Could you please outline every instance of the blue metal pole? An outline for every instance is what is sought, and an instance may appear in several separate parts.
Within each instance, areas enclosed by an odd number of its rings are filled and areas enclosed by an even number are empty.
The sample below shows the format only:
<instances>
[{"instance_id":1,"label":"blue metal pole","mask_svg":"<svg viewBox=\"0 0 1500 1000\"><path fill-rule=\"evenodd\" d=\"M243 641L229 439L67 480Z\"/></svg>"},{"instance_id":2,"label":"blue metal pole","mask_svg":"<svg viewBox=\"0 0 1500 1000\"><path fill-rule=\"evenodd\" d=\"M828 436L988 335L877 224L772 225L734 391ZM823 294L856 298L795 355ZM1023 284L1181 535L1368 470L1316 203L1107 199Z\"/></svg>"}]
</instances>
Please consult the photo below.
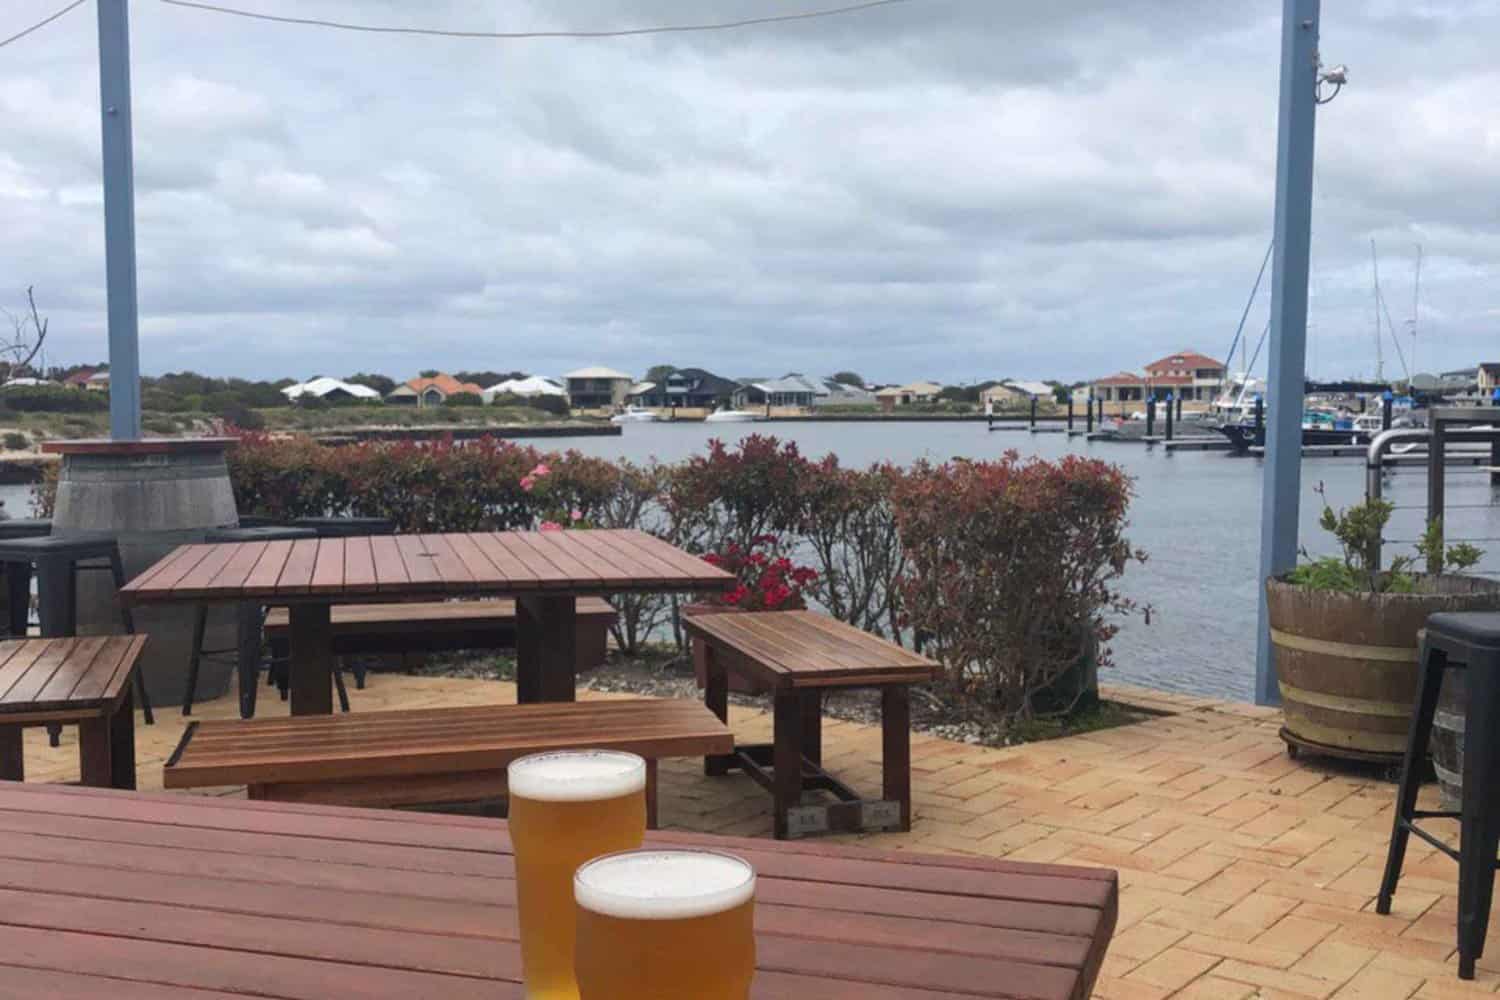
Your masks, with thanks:
<instances>
[{"instance_id":1,"label":"blue metal pole","mask_svg":"<svg viewBox=\"0 0 1500 1000\"><path fill-rule=\"evenodd\" d=\"M110 373L110 433L113 440L136 440L141 434L134 203L128 19L128 0L97 0L98 19L108 326Z\"/></svg>"},{"instance_id":2,"label":"blue metal pole","mask_svg":"<svg viewBox=\"0 0 1500 1000\"><path fill-rule=\"evenodd\" d=\"M1297 553L1300 488L1301 430L1304 392L1320 0L1283 0L1283 14L1270 345L1268 384L1270 411L1267 422L1262 508L1257 655L1255 695L1257 704L1271 705L1280 703L1263 581L1294 567Z\"/></svg>"}]
</instances>

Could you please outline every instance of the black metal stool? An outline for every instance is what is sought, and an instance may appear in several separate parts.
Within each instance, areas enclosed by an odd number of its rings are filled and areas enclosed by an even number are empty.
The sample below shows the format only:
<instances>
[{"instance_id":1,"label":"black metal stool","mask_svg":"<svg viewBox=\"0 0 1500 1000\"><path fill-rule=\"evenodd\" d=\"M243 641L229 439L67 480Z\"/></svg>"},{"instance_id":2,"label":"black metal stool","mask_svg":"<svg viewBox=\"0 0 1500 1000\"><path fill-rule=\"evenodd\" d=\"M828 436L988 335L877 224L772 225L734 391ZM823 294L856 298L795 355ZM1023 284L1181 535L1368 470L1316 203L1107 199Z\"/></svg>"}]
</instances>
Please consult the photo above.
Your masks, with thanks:
<instances>
[{"instance_id":1,"label":"black metal stool","mask_svg":"<svg viewBox=\"0 0 1500 1000\"><path fill-rule=\"evenodd\" d=\"M1457 934L1460 979L1474 979L1476 960L1482 955L1490 914L1500 838L1500 799L1492 784L1500 774L1500 671L1500 612L1455 612L1430 615L1421 646L1417 700L1404 760L1386 866L1377 902L1377 913L1389 914L1409 838L1413 833L1459 863L1459 887ZM1416 804L1443 679L1449 669L1463 669L1468 700L1462 763L1462 801L1458 812L1417 810ZM1415 824L1416 819L1451 818L1460 820L1460 847L1456 851Z\"/></svg>"},{"instance_id":2,"label":"black metal stool","mask_svg":"<svg viewBox=\"0 0 1500 1000\"><path fill-rule=\"evenodd\" d=\"M6 600L6 615L4 620L8 634L24 636L28 626L31 601L29 563L25 574L7 574L7 585L4 596ZM47 536L51 534L51 519L7 519L0 522L0 540Z\"/></svg>"},{"instance_id":3,"label":"black metal stool","mask_svg":"<svg viewBox=\"0 0 1500 1000\"><path fill-rule=\"evenodd\" d=\"M76 534L0 538L0 562L4 567L9 600L9 634L14 637L25 637L29 626L30 580L34 568L38 586L38 614L41 637L75 636L77 631L77 605L76 584L78 571L106 571L111 573L117 590L126 583L118 545L114 536L106 533L80 533ZM143 710L145 722L154 725L154 717L142 670L135 670L135 695ZM134 634L135 628L129 608L121 606L121 620L127 634ZM49 727L53 745L57 746L57 732Z\"/></svg>"},{"instance_id":4,"label":"black metal stool","mask_svg":"<svg viewBox=\"0 0 1500 1000\"><path fill-rule=\"evenodd\" d=\"M52 523L50 519L42 518L30 518L26 519L12 519L0 520L0 539L5 539L46 536L51 534Z\"/></svg>"},{"instance_id":5,"label":"black metal stool","mask_svg":"<svg viewBox=\"0 0 1500 1000\"><path fill-rule=\"evenodd\" d=\"M293 519L290 526L315 529L319 537L342 537L380 535L390 535L395 533L395 525L392 519L380 517L306 517Z\"/></svg>"},{"instance_id":6,"label":"black metal stool","mask_svg":"<svg viewBox=\"0 0 1500 1000\"><path fill-rule=\"evenodd\" d=\"M203 649L209 605L198 604L194 620L188 675L182 710L184 716L190 715L196 695L202 658L233 655L236 659L241 718L250 719L255 713L259 675L262 663L261 652L265 607L256 601L236 604L236 645L230 649ZM306 539L319 537L317 531L310 527L274 526L254 526L210 530L205 537L205 543L228 543ZM268 676L286 698L287 681L284 670L278 670L279 664L274 659L269 662ZM341 673L335 670L335 682L342 711L349 712L349 702Z\"/></svg>"}]
</instances>

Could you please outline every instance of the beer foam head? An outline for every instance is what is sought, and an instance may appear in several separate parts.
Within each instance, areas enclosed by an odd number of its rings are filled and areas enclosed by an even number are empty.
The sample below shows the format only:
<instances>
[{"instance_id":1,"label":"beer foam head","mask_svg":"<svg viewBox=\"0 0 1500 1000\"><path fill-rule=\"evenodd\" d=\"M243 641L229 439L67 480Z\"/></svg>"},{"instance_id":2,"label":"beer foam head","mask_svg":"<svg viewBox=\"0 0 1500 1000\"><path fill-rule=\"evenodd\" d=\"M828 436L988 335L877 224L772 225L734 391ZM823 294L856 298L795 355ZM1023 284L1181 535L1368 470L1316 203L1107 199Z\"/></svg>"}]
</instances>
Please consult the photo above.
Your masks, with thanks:
<instances>
[{"instance_id":1,"label":"beer foam head","mask_svg":"<svg viewBox=\"0 0 1500 1000\"><path fill-rule=\"evenodd\" d=\"M708 851L650 849L609 854L582 865L573 880L577 904L593 912L623 919L648 920L686 919L722 912L744 904L755 895L755 871L746 861L731 855Z\"/></svg>"},{"instance_id":2,"label":"beer foam head","mask_svg":"<svg viewBox=\"0 0 1500 1000\"><path fill-rule=\"evenodd\" d=\"M646 783L646 766L643 758L630 753L600 750L585 750L542 753L520 758L510 763L507 769L508 788L511 795L534 800L553 801L582 801L615 798L643 791Z\"/></svg>"}]
</instances>

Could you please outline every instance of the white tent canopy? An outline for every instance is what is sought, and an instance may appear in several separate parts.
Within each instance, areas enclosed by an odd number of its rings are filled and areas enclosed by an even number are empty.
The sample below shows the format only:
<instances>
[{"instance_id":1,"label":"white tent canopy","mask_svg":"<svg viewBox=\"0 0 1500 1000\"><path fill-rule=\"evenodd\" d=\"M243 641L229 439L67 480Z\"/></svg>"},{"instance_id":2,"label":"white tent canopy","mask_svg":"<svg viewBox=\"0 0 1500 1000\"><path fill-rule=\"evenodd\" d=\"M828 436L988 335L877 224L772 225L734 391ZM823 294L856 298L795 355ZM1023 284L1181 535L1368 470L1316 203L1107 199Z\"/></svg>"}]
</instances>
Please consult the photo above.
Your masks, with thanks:
<instances>
[{"instance_id":1,"label":"white tent canopy","mask_svg":"<svg viewBox=\"0 0 1500 1000\"><path fill-rule=\"evenodd\" d=\"M530 376L525 378L506 380L484 390L481 395L486 404L492 404L496 398L506 395L512 395L525 398L541 396L566 396L565 390L553 380L540 376Z\"/></svg>"},{"instance_id":2,"label":"white tent canopy","mask_svg":"<svg viewBox=\"0 0 1500 1000\"><path fill-rule=\"evenodd\" d=\"M286 387L281 391L290 400L296 400L305 396L309 396L322 399L336 393L341 392L358 399L380 399L380 393L370 387L346 382L331 377L321 376L306 382Z\"/></svg>"}]
</instances>

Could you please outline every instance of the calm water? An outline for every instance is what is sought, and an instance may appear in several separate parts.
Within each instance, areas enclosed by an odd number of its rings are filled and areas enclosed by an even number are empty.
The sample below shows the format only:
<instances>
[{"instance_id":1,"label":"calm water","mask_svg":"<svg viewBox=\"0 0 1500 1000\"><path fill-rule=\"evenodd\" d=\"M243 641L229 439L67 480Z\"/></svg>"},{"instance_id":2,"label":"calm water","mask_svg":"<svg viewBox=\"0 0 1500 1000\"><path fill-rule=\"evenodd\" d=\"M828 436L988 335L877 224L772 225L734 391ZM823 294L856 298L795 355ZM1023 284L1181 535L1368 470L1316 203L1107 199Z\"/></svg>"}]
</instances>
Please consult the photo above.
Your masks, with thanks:
<instances>
[{"instance_id":1,"label":"calm water","mask_svg":"<svg viewBox=\"0 0 1500 1000\"><path fill-rule=\"evenodd\" d=\"M732 443L753 430L796 441L806 457L836 453L844 465L999 456L1006 449L1052 458L1071 450L1118 463L1134 478L1137 496L1131 507L1130 541L1150 554L1147 564L1129 568L1120 588L1139 603L1152 605L1151 625L1136 617L1125 621L1113 644L1116 664L1106 678L1197 694L1251 700L1253 687L1262 462L1213 452L1170 454L1136 444L1089 443L1057 433L987 432L982 422L945 424L778 423L773 425L646 424L625 426L622 436L536 441L539 447L573 448L598 457L674 461L702 451L712 436ZM1480 570L1500 574L1500 493L1491 489L1485 473L1459 467L1448 474L1449 537L1492 538ZM1319 508L1313 489L1321 480L1336 506L1356 502L1363 497L1363 460L1351 458L1304 461L1301 544L1319 555L1333 550L1316 524ZM1413 539L1420 532L1426 475L1417 468L1387 473L1386 496L1400 506L1387 533L1391 539ZM12 517L28 517L29 487L0 487L0 498ZM1410 544L1393 544L1386 552L1410 552Z\"/></svg>"},{"instance_id":2,"label":"calm water","mask_svg":"<svg viewBox=\"0 0 1500 1000\"><path fill-rule=\"evenodd\" d=\"M1252 699L1262 462L1251 458L1232 458L1220 452L1168 453L1136 444L1090 442L1056 433L992 432L979 422L946 424L777 423L773 425L628 424L619 438L583 438L555 443L601 457L674 461L701 451L712 436L732 442L751 430L796 441L806 457L818 458L832 451L847 466L886 460L904 464L922 457L937 461L957 456L981 459L1014 449L1025 455L1056 457L1070 450L1118 463L1134 478L1137 496L1131 507L1129 538L1150 555L1147 564L1129 568L1121 586L1126 595L1153 608L1149 627L1139 616L1124 622L1113 644L1116 665L1106 677L1166 689L1245 700ZM1316 523L1320 506L1312 489L1322 480L1335 506L1356 502L1363 497L1364 465L1360 458L1304 461L1301 545L1319 554L1332 551ZM1449 537L1498 537L1500 528L1500 491L1493 494L1486 475L1455 468L1448 477ZM1426 477L1419 468L1389 472L1385 495L1398 505L1417 505L1396 512L1387 536L1410 540L1420 532ZM1500 573L1500 542L1480 545L1490 550L1480 568ZM1410 551L1410 545L1391 545L1386 552ZM1482 509L1459 509L1466 504L1482 505Z\"/></svg>"}]
</instances>

